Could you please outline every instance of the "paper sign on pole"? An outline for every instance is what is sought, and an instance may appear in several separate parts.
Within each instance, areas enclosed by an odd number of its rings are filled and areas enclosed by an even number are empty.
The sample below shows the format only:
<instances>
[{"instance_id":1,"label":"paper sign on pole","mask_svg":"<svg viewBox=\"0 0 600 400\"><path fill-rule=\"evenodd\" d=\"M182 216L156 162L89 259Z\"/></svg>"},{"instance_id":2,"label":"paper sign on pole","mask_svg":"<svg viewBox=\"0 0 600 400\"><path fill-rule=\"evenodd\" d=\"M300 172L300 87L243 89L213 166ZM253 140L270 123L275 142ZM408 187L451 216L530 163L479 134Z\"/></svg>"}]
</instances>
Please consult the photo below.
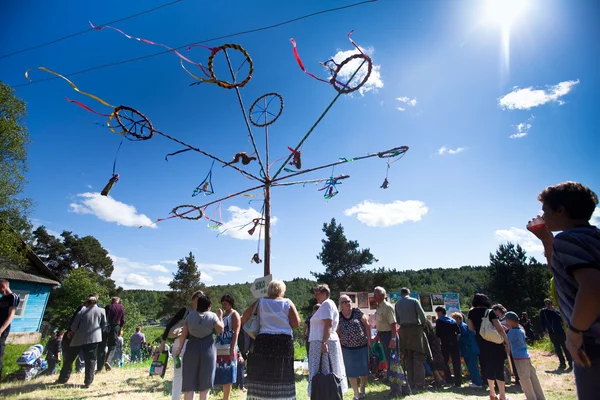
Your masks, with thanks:
<instances>
[{"instance_id":1,"label":"paper sign on pole","mask_svg":"<svg viewBox=\"0 0 600 400\"><path fill-rule=\"evenodd\" d=\"M267 275L267 276L256 279L251 285L250 289L252 293L255 298L262 298L267 297L267 289L269 284L272 280L272 274Z\"/></svg>"}]
</instances>

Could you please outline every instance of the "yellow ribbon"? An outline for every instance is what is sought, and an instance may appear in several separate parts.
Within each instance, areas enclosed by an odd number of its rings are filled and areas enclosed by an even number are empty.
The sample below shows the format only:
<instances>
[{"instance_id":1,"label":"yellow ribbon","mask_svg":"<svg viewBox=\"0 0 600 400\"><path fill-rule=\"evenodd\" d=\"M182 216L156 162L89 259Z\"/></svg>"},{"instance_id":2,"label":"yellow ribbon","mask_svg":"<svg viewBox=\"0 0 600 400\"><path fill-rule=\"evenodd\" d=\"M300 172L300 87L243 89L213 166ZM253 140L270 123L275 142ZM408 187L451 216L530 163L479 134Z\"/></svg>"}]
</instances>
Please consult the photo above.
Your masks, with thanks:
<instances>
[{"instance_id":1,"label":"yellow ribbon","mask_svg":"<svg viewBox=\"0 0 600 400\"><path fill-rule=\"evenodd\" d=\"M112 105L103 100L96 96L82 91L72 82L64 76L60 74L50 70L44 67L38 67L37 69L44 71L59 77L69 83L74 90L82 94L92 98L109 107L114 108L116 107ZM29 68L25 73L25 77L30 81L29 75L29 71L30 71L36 68Z\"/></svg>"}]
</instances>

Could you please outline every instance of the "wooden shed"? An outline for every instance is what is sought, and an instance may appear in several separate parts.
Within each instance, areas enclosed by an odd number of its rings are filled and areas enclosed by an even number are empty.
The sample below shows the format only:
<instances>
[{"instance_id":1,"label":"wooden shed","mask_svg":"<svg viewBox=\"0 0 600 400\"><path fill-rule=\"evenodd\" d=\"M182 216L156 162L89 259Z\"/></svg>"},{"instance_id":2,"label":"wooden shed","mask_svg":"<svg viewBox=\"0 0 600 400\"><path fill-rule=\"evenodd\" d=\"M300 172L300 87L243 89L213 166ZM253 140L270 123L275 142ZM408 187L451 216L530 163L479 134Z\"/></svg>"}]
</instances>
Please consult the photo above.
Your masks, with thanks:
<instances>
[{"instance_id":1,"label":"wooden shed","mask_svg":"<svg viewBox=\"0 0 600 400\"><path fill-rule=\"evenodd\" d=\"M11 324L10 334L8 339L8 343L37 343L41 336L39 332L50 294L52 289L60 284L57 277L50 270L32 251L27 250L27 264L19 266L7 261L0 260L0 277L9 281L10 289L20 297L20 303L17 309L15 318Z\"/></svg>"}]
</instances>

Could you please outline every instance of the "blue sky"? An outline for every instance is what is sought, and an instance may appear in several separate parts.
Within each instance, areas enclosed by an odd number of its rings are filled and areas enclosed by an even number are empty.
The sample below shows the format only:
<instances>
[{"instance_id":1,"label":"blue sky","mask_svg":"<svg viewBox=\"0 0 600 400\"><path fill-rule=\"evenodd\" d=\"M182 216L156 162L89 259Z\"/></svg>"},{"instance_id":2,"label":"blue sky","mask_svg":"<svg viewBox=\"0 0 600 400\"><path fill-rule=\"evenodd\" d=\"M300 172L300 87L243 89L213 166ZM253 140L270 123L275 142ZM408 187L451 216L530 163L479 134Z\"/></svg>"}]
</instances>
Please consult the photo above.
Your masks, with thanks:
<instances>
[{"instance_id":1,"label":"blue sky","mask_svg":"<svg viewBox=\"0 0 600 400\"><path fill-rule=\"evenodd\" d=\"M310 271L324 270L316 258L321 246L322 224L334 217L344 225L347 236L370 248L381 265L401 270L487 264L489 255L504 240L518 241L533 255L541 258L540 247L524 230L525 223L541 210L535 195L546 186L568 180L577 180L600 192L596 99L600 85L598 44L600 4L590 1L531 0L518 16L503 8L490 13L486 1L381 1L210 44L239 43L248 50L256 66L252 80L241 91L246 111L257 96L270 92L280 92L286 104L281 118L270 127L271 161L287 155L334 97L336 90L303 74L296 63L289 38L294 38L306 69L324 78L328 75L318 62L350 55L354 49L345 34L354 29L353 39L373 58L374 72L363 90L341 98L302 148L304 168L402 145L411 146L407 155L390 169L388 190L379 189L387 171L385 161L375 158L338 167L334 172L352 175L339 188L339 194L327 202L315 185L273 189L272 267L275 278L310 277ZM57 80L17 88L19 96L28 102L27 123L33 143L29 151L29 184L26 194L35 200L34 220L55 232L66 230L97 237L115 260L115 281L127 288L165 289L175 268L174 261L193 251L209 285L248 281L262 275L263 266L249 263L258 243L232 229L218 237L205 221L168 220L139 230L138 226L168 215L177 204L201 204L247 187L253 183L232 170L215 167L213 174L214 196L190 196L209 170L211 161L198 154L184 153L165 161L163 156L181 147L157 135L147 142L123 142L116 168L121 177L107 199L97 194L110 178L115 153L121 138L100 125L106 120L63 100L66 96L106 113L111 110L73 91L65 81ZM209 84L193 85L174 54L169 54L73 76L73 83L115 105L128 105L144 113L156 128L229 161L237 151L251 151L235 92ZM126 33L175 47L204 39L268 25L349 2L231 1L225 8L217 2L185 1L114 25ZM11 2L0 17L0 55L89 28L88 20L98 25L162 4L164 0L60 4ZM90 67L158 52L159 48L128 39L112 30L90 32L40 49L0 59L0 79L11 85L27 83L23 71L39 65L64 74ZM221 203L223 222L251 219L261 204L242 197ZM197 48L185 54L204 63L210 52ZM33 82L50 76L41 71L31 72ZM264 130L253 129L262 150ZM214 66L218 75L225 72L222 59ZM329 177L330 169L306 178ZM247 167L249 172L258 173L256 162Z\"/></svg>"}]
</instances>

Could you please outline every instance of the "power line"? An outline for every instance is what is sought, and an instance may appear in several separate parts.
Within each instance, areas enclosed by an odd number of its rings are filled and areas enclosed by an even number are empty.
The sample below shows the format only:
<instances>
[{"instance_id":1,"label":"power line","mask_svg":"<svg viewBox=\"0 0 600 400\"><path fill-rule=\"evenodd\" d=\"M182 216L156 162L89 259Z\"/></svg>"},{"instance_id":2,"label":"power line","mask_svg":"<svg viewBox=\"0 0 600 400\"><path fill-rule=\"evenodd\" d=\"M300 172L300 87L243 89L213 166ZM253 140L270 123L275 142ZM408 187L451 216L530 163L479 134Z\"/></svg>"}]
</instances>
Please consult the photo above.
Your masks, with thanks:
<instances>
[{"instance_id":1,"label":"power line","mask_svg":"<svg viewBox=\"0 0 600 400\"><path fill-rule=\"evenodd\" d=\"M36 49L44 47L69 39L89 32L95 29L91 28L88 28L88 29L59 38L48 42L33 46L22 49L11 53L0 56L0 59L8 58L9 57L26 52ZM113 24L137 17L146 14L150 13L159 9L173 5L184 0L176 0L169 3L164 4L145 11L112 21L106 23L98 26Z\"/></svg>"},{"instance_id":2,"label":"power line","mask_svg":"<svg viewBox=\"0 0 600 400\"><path fill-rule=\"evenodd\" d=\"M369 3L377 2L379 0L367 0L341 7L333 8L309 14L282 22L267 26L208 39L188 44L174 48L174 50L178 50L184 48L194 45L233 37L268 30L322 14L338 11ZM172 52L169 50L165 50L159 52L143 56L110 63L97 66L78 71L68 74L62 74L65 76L73 76L97 70L150 58ZM51 77L12 86L14 88L24 87L29 85L54 80L59 78L56 77Z\"/></svg>"}]
</instances>

